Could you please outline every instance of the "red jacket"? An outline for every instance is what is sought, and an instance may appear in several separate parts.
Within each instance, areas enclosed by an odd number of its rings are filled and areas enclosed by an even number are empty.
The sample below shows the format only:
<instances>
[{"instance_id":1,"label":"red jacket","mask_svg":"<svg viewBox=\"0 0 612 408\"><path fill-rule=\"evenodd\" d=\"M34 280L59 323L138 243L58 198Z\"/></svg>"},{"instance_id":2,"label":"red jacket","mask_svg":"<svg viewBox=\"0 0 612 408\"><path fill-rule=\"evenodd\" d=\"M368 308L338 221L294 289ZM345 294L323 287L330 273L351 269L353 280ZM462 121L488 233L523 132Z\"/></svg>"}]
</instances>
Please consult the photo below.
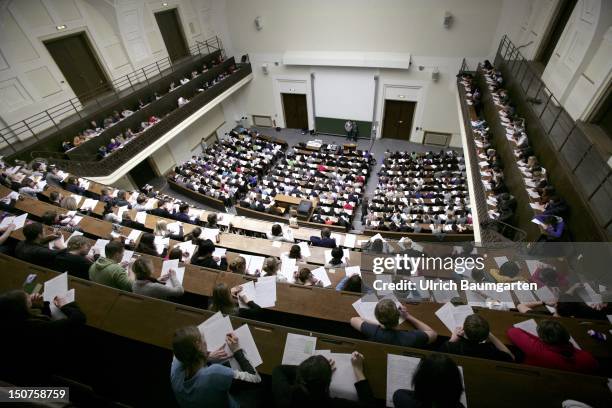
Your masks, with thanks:
<instances>
[{"instance_id":1,"label":"red jacket","mask_svg":"<svg viewBox=\"0 0 612 408\"><path fill-rule=\"evenodd\" d=\"M512 327L508 329L507 334L510 339L525 355L524 363L526 364L548 368L587 373L593 372L597 367L598 363L590 353L576 348L571 343L559 346L547 344L537 337L519 328Z\"/></svg>"}]
</instances>

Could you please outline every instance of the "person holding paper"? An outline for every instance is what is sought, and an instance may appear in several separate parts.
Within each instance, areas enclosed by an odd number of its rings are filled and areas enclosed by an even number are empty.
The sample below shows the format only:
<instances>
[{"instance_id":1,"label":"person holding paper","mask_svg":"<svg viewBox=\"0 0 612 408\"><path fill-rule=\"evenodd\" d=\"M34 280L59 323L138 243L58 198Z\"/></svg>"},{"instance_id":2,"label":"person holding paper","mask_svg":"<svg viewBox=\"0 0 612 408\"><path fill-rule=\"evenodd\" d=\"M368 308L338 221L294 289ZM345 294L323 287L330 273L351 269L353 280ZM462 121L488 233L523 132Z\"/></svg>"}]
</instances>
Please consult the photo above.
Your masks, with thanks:
<instances>
[{"instance_id":1,"label":"person holding paper","mask_svg":"<svg viewBox=\"0 0 612 408\"><path fill-rule=\"evenodd\" d=\"M61 213L61 215L54 211L47 211L41 216L41 220L43 224L49 226L55 230L61 231L65 231L71 233L75 231L83 231L77 226L72 224L72 217Z\"/></svg>"},{"instance_id":2,"label":"person holding paper","mask_svg":"<svg viewBox=\"0 0 612 408\"><path fill-rule=\"evenodd\" d=\"M394 407L401 408L465 408L460 400L464 391L462 376L461 372L455 362L447 356L440 354L431 354L420 361L412 377L412 386L413 390L403 389L398 389L393 395L393 401Z\"/></svg>"},{"instance_id":3,"label":"person holding paper","mask_svg":"<svg viewBox=\"0 0 612 408\"><path fill-rule=\"evenodd\" d=\"M440 350L441 352L502 361L514 361L514 357L510 350L496 337L490 331L488 322L484 318L477 314L473 314L466 317L463 326L455 329L450 339L441 346Z\"/></svg>"},{"instance_id":4,"label":"person holding paper","mask_svg":"<svg viewBox=\"0 0 612 408\"><path fill-rule=\"evenodd\" d=\"M95 253L92 258L87 255L92 247L88 239L81 235L77 235L70 238L65 249L58 252L54 260L53 269L59 272L68 272L69 275L84 279L89 280L89 270L95 261L99 258L99 253Z\"/></svg>"},{"instance_id":5,"label":"person holding paper","mask_svg":"<svg viewBox=\"0 0 612 408\"><path fill-rule=\"evenodd\" d=\"M193 222L189 216L189 205L187 204L181 204L178 209L178 211L174 212L172 218L180 222L183 222L191 224L195 224L195 222Z\"/></svg>"},{"instance_id":6,"label":"person holding paper","mask_svg":"<svg viewBox=\"0 0 612 408\"><path fill-rule=\"evenodd\" d=\"M346 291L358 293L362 293L362 277L358 274L352 274L352 275L344 277L337 285L335 289L338 291ZM369 292L372 290L369 288L364 288Z\"/></svg>"},{"instance_id":7,"label":"person holding paper","mask_svg":"<svg viewBox=\"0 0 612 408\"><path fill-rule=\"evenodd\" d=\"M176 330L172 344L174 356L170 373L171 386L179 406L183 408L218 407L239 407L239 395L230 395L230 389L235 382L261 383L261 378L249 361L241 348L237 337L232 333L227 334L226 343L241 368L237 371L223 365L210 362L227 359L228 355L221 349L210 354L207 350L206 343L197 328L193 326L189 326Z\"/></svg>"},{"instance_id":8,"label":"person holding paper","mask_svg":"<svg viewBox=\"0 0 612 408\"><path fill-rule=\"evenodd\" d=\"M147 199L148 201L147 196L143 194L139 194L136 199L136 203L137 204L133 205L132 209L138 211L145 211L147 210L146 205Z\"/></svg>"},{"instance_id":9,"label":"person holding paper","mask_svg":"<svg viewBox=\"0 0 612 408\"><path fill-rule=\"evenodd\" d=\"M23 226L23 233L25 240L18 243L15 249L15 256L20 259L41 266L45 266L52 265L58 252L62 248L61 244L54 244L55 249L49 249L48 243L58 239L60 235L58 234L45 235L43 231L43 225L37 222L34 222Z\"/></svg>"},{"instance_id":10,"label":"person holding paper","mask_svg":"<svg viewBox=\"0 0 612 408\"><path fill-rule=\"evenodd\" d=\"M310 269L306 267L303 267L294 273L295 284L299 285L310 286L316 286L323 287L323 283L313 275Z\"/></svg>"},{"instance_id":11,"label":"person holding paper","mask_svg":"<svg viewBox=\"0 0 612 408\"><path fill-rule=\"evenodd\" d=\"M340 398L331 398L330 393L330 386L335 367L334 361L321 355L314 355L303 361L299 366L283 365L276 367L272 374L272 392L276 408L293 408L302 407L306 408L321 407L371 407L375 401L369 382L365 376L363 355L355 351L351 356L351 362L355 376L355 387L358 397L358 401L352 401Z\"/></svg>"},{"instance_id":12,"label":"person holding paper","mask_svg":"<svg viewBox=\"0 0 612 408\"><path fill-rule=\"evenodd\" d=\"M8 225L0 228L0 253L4 253L6 254L10 253L11 249L10 246L4 245L6 241L7 241L11 234L15 229L16 225L12 223Z\"/></svg>"},{"instance_id":13,"label":"person holding paper","mask_svg":"<svg viewBox=\"0 0 612 408\"><path fill-rule=\"evenodd\" d=\"M128 210L132 208L131 204L127 199L127 195L126 191L122 190L119 190L115 198L112 203L114 207L123 207L127 206Z\"/></svg>"},{"instance_id":14,"label":"person holding paper","mask_svg":"<svg viewBox=\"0 0 612 408\"><path fill-rule=\"evenodd\" d=\"M118 289L130 292L132 291L133 278L133 274L125 269L129 264L121 261L123 257L124 248L122 243L118 241L110 241L105 247L105 253L106 257L99 257L89 270L89 279L95 282Z\"/></svg>"},{"instance_id":15,"label":"person holding paper","mask_svg":"<svg viewBox=\"0 0 612 408\"><path fill-rule=\"evenodd\" d=\"M586 373L594 373L598 365L597 361L593 357L589 352L576 348L570 341L571 337L566 328L559 322L555 320L542 320L537 323L537 336L517 327L508 328L507 335L514 345L520 349L524 354L524 358L523 362L526 364L549 368Z\"/></svg>"},{"instance_id":16,"label":"person holding paper","mask_svg":"<svg viewBox=\"0 0 612 408\"><path fill-rule=\"evenodd\" d=\"M142 231L146 229L145 225L137 221L133 220L128 211L124 211L121 216L121 225L122 225L129 228L138 230Z\"/></svg>"},{"instance_id":17,"label":"person holding paper","mask_svg":"<svg viewBox=\"0 0 612 408\"><path fill-rule=\"evenodd\" d=\"M35 182L31 178L27 177L22 181L20 189L18 191L19 193L32 199L37 200L37 194L42 192L44 188L38 188Z\"/></svg>"},{"instance_id":18,"label":"person holding paper","mask_svg":"<svg viewBox=\"0 0 612 408\"><path fill-rule=\"evenodd\" d=\"M153 256L158 256L165 257L168 249L165 245L160 255L156 246L155 243L155 235L151 233L144 233L141 237L138 246L136 247L136 251L141 253Z\"/></svg>"},{"instance_id":19,"label":"person holding paper","mask_svg":"<svg viewBox=\"0 0 612 408\"><path fill-rule=\"evenodd\" d=\"M292 243L293 243L294 239L287 237L286 237L280 224L273 224L270 232L266 234L268 240Z\"/></svg>"},{"instance_id":20,"label":"person holding paper","mask_svg":"<svg viewBox=\"0 0 612 408\"><path fill-rule=\"evenodd\" d=\"M374 322L370 322L360 317L353 317L350 321L351 326L362 333L370 340L396 345L408 347L417 347L424 346L435 341L437 337L437 333L429 326L415 317L408 313L407 309L403 306L398 307L392 299L382 299L377 304L374 311L378 323ZM398 330L400 316L404 318L414 326L417 330L405 331Z\"/></svg>"},{"instance_id":21,"label":"person holding paper","mask_svg":"<svg viewBox=\"0 0 612 408\"><path fill-rule=\"evenodd\" d=\"M557 288L560 290L564 290L568 288L569 282L566 275L556 270L553 266L544 264L540 264L537 268L533 273L531 277L530 281L537 283L538 287L547 286L550 288Z\"/></svg>"},{"instance_id":22,"label":"person holding paper","mask_svg":"<svg viewBox=\"0 0 612 408\"><path fill-rule=\"evenodd\" d=\"M178 258L179 262L186 263L190 263L189 253L187 252L183 252L183 251L179 246L175 246L169 251L167 256L164 260L173 260Z\"/></svg>"},{"instance_id":23,"label":"person holding paper","mask_svg":"<svg viewBox=\"0 0 612 408\"><path fill-rule=\"evenodd\" d=\"M48 171L45 177L47 184L53 186L57 187L61 187L61 184L63 180L61 176L59 174L59 170L55 165L51 165L50 167L49 165Z\"/></svg>"},{"instance_id":24,"label":"person holding paper","mask_svg":"<svg viewBox=\"0 0 612 408\"><path fill-rule=\"evenodd\" d=\"M336 248L336 242L335 238L331 238L331 232L329 228L325 228L321 230L321 237L313 236L310 237L310 241L313 246L317 246L331 248Z\"/></svg>"},{"instance_id":25,"label":"person holding paper","mask_svg":"<svg viewBox=\"0 0 612 408\"><path fill-rule=\"evenodd\" d=\"M287 282L287 277L278 273L281 265L277 257L269 257L265 259L264 264L262 270L264 276L276 276L276 282Z\"/></svg>"},{"instance_id":26,"label":"person holding paper","mask_svg":"<svg viewBox=\"0 0 612 408\"><path fill-rule=\"evenodd\" d=\"M261 310L261 307L257 304L245 294L241 286L237 286L229 289L225 283L218 283L213 290L212 299L209 309L214 312L218 312L219 311L225 315L235 315L246 318L255 318ZM246 305L246 307L242 306L239 307L238 299L240 299L242 305Z\"/></svg>"},{"instance_id":27,"label":"person holding paper","mask_svg":"<svg viewBox=\"0 0 612 408\"><path fill-rule=\"evenodd\" d=\"M509 282L514 282L524 280L524 279L520 274L520 267L517 262L511 261L506 261L500 266L499 270L495 269L490 269L489 272L494 279L498 282L504 283Z\"/></svg>"},{"instance_id":28,"label":"person holding paper","mask_svg":"<svg viewBox=\"0 0 612 408\"><path fill-rule=\"evenodd\" d=\"M184 240L183 227L182 225L179 225L178 233L174 233L168 229L168 223L164 220L158 220L155 227L154 232L155 236L160 236L164 238L170 238L171 240L182 241Z\"/></svg>"},{"instance_id":29,"label":"person holding paper","mask_svg":"<svg viewBox=\"0 0 612 408\"><path fill-rule=\"evenodd\" d=\"M298 245L293 245L290 250L288 254L288 258L293 259L297 259L295 260L299 263L303 263L305 262L303 259L301 252L301 247Z\"/></svg>"},{"instance_id":30,"label":"person holding paper","mask_svg":"<svg viewBox=\"0 0 612 408\"><path fill-rule=\"evenodd\" d=\"M344 252L342 248L340 247L335 247L331 250L331 254L332 258L329 260L330 261L323 266L326 268L342 268L348 266L343 260L344 256Z\"/></svg>"},{"instance_id":31,"label":"person holding paper","mask_svg":"<svg viewBox=\"0 0 612 408\"><path fill-rule=\"evenodd\" d=\"M215 213L209 213L207 216L207 221L205 225L205 228L214 229L219 229L219 226L217 222L218 220L218 215Z\"/></svg>"},{"instance_id":32,"label":"person holding paper","mask_svg":"<svg viewBox=\"0 0 612 408\"><path fill-rule=\"evenodd\" d=\"M225 271L227 268L227 260L225 256L223 256L219 259L216 257L212 257L215 250L215 245L211 240L207 239L205 240L199 240L198 248L192 257L191 262L193 265Z\"/></svg>"},{"instance_id":33,"label":"person holding paper","mask_svg":"<svg viewBox=\"0 0 612 408\"><path fill-rule=\"evenodd\" d=\"M232 259L228 266L228 270L233 273L244 275L246 274L246 267L247 267L245 258L241 256L237 256L233 259Z\"/></svg>"},{"instance_id":34,"label":"person holding paper","mask_svg":"<svg viewBox=\"0 0 612 408\"><path fill-rule=\"evenodd\" d=\"M3 331L0 350L0 377L5 380L21 378L30 382L35 381L35 377L39 378L41 384L48 383L47 375L56 372L57 366L66 363L62 360L69 351L67 341L74 330L85 325L86 317L76 303L68 303L62 298L56 297L53 302L67 318L56 320L51 320L50 302L45 302L40 294L29 295L22 290L13 290L0 295L0 320L2 324ZM32 351L41 347L41 342L44 338L45 347L54 352L37 353Z\"/></svg>"},{"instance_id":35,"label":"person holding paper","mask_svg":"<svg viewBox=\"0 0 612 408\"><path fill-rule=\"evenodd\" d=\"M142 257L135 260L132 266L132 270L135 276L135 280L132 285L132 292L151 297L163 299L174 298L184 295L184 290L181 283L177 278L175 269L170 269L168 274L157 279L152 276L153 268L153 264L151 260L147 258Z\"/></svg>"}]
</instances>

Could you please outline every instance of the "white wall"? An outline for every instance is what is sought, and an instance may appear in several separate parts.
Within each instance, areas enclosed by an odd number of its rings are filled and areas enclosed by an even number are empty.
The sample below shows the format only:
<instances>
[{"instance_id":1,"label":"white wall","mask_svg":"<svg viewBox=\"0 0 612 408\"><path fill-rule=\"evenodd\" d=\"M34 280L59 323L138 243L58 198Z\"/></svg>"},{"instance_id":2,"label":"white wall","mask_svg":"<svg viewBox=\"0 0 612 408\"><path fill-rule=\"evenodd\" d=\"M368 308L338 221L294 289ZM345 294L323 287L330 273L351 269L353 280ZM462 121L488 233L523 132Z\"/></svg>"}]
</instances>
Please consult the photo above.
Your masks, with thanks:
<instances>
[{"instance_id":1,"label":"white wall","mask_svg":"<svg viewBox=\"0 0 612 408\"><path fill-rule=\"evenodd\" d=\"M186 129L182 131L180 135L170 140L166 145L175 163L181 163L187 160L191 157L191 151L198 146L203 138L206 139L220 127L225 122L223 110L219 105L198 119Z\"/></svg>"},{"instance_id":2,"label":"white wall","mask_svg":"<svg viewBox=\"0 0 612 408\"><path fill-rule=\"evenodd\" d=\"M236 55L249 54L253 66L254 80L240 93L243 97L243 110L248 116L255 115L271 116L279 126L285 126L280 94L284 81L294 81L291 87L295 93L306 93L310 128L314 126L310 74L315 73L315 89L318 75L324 68L304 66L286 66L282 64L282 54L287 51L329 51L400 52L412 54L412 67L408 70L368 69L368 76L379 75L378 98L384 93L384 85L421 87L413 128L454 134L452 145L460 145L458 118L455 103L457 93L455 78L463 57L469 57L472 64L489 56L502 6L502 0L485 1L481 0L380 0L375 2L364 0L309 1L287 0L283 1L261 0L242 1L228 0L216 10L227 18L227 35ZM351 109L368 115L365 120L372 120L373 93L368 92L368 97L352 98L350 102L338 100L337 103L354 104ZM445 10L455 16L451 29L445 29L442 25ZM317 116L323 116L318 109L321 103L333 102L331 97L322 102L320 93L313 98ZM377 102L375 121L382 122L383 104L381 99ZM351 75L357 70L350 68L335 68L335 73ZM264 27L261 31L255 29L254 18L261 15ZM431 72L437 67L440 73L440 81L435 83L431 81ZM414 130L410 138L419 143L422 139L422 132ZM263 75L261 64L267 64L269 75ZM425 66L422 72L417 69L419 65ZM347 110L339 106L337 110Z\"/></svg>"},{"instance_id":3,"label":"white wall","mask_svg":"<svg viewBox=\"0 0 612 408\"><path fill-rule=\"evenodd\" d=\"M153 14L157 11L174 7L178 9L185 36L189 45L213 36L215 32L211 22L212 0L167 0L168 6L163 8L161 1L127 0L106 1L101 0L5 0L0 3L0 123L12 124L67 100L75 95L45 47L42 41L74 33L85 32L107 77L112 80L145 65L167 56L164 44ZM66 25L67 29L58 31L55 26Z\"/></svg>"}]
</instances>

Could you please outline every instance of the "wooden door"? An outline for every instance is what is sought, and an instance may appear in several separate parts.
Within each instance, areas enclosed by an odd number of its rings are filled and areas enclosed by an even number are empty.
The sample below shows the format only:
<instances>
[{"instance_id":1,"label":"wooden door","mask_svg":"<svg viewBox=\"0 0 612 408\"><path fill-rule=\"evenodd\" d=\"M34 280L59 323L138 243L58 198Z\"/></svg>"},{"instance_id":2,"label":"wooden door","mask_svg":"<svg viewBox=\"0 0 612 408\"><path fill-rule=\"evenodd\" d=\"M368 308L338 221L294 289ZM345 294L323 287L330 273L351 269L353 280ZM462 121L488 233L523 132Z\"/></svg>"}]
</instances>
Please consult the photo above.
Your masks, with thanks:
<instances>
[{"instance_id":1,"label":"wooden door","mask_svg":"<svg viewBox=\"0 0 612 408\"><path fill-rule=\"evenodd\" d=\"M172 9L154 14L169 56L172 62L182 59L188 55L188 47L181 26L178 14L176 9Z\"/></svg>"},{"instance_id":2,"label":"wooden door","mask_svg":"<svg viewBox=\"0 0 612 408\"><path fill-rule=\"evenodd\" d=\"M409 101L385 100L383 127L382 137L406 140L410 140L414 113L416 106L416 102Z\"/></svg>"},{"instance_id":3,"label":"wooden door","mask_svg":"<svg viewBox=\"0 0 612 408\"><path fill-rule=\"evenodd\" d=\"M44 44L72 89L82 102L92 98L103 93L111 90L110 84L94 53L84 32L83 32L59 38L45 41Z\"/></svg>"},{"instance_id":4,"label":"wooden door","mask_svg":"<svg viewBox=\"0 0 612 408\"><path fill-rule=\"evenodd\" d=\"M306 95L302 94L290 94L282 93L282 99L285 121L285 128L304 129L308 129L308 119Z\"/></svg>"}]
</instances>

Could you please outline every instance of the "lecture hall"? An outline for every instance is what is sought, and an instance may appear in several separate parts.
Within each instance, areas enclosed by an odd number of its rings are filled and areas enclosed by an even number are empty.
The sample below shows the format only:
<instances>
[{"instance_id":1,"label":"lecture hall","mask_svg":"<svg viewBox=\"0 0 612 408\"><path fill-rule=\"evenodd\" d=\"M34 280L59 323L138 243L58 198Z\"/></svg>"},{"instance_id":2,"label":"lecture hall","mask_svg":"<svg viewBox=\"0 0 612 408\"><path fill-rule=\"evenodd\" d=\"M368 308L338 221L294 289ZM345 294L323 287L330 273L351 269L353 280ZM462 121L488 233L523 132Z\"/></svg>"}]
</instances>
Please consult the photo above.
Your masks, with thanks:
<instances>
[{"instance_id":1,"label":"lecture hall","mask_svg":"<svg viewBox=\"0 0 612 408\"><path fill-rule=\"evenodd\" d=\"M444 408L608 408L612 403L612 0L4 0L0 2L0 325L0 404L37 407L304 408L345 407Z\"/></svg>"}]
</instances>

